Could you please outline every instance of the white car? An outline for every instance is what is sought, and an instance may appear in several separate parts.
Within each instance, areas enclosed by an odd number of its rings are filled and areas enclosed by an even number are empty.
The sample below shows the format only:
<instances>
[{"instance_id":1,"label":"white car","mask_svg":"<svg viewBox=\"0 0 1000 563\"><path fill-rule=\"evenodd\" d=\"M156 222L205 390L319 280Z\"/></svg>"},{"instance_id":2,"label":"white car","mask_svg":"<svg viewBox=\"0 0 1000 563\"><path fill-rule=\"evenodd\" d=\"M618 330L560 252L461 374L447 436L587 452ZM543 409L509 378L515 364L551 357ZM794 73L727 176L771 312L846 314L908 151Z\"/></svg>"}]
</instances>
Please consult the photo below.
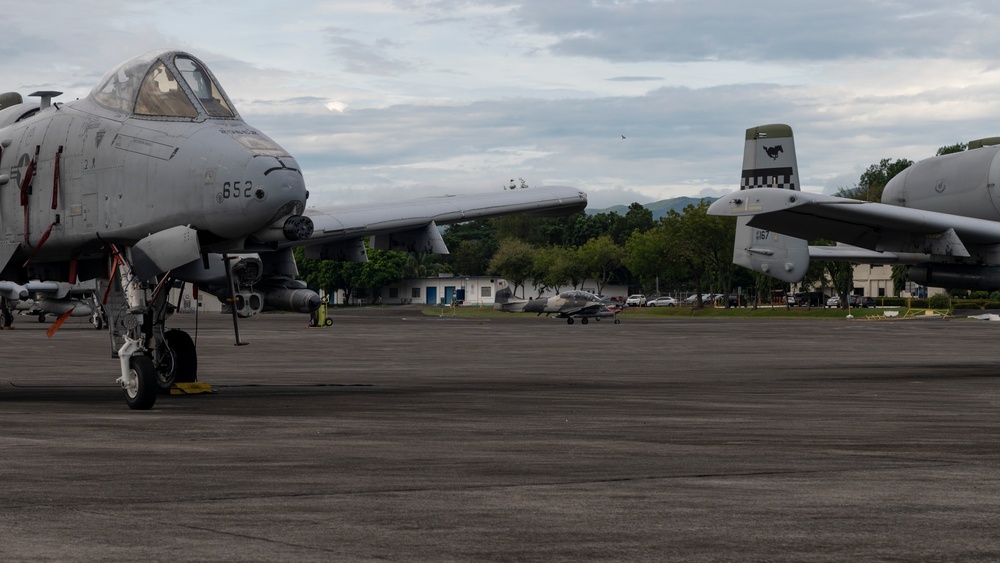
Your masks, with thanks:
<instances>
[{"instance_id":1,"label":"white car","mask_svg":"<svg viewBox=\"0 0 1000 563\"><path fill-rule=\"evenodd\" d=\"M665 307L673 307L677 305L677 300L672 297L667 296L663 296L655 299L649 300L646 304L647 307L654 307L658 306Z\"/></svg>"},{"instance_id":2,"label":"white car","mask_svg":"<svg viewBox=\"0 0 1000 563\"><path fill-rule=\"evenodd\" d=\"M646 296L639 294L635 294L628 297L625 303L626 306L642 306L646 304Z\"/></svg>"}]
</instances>

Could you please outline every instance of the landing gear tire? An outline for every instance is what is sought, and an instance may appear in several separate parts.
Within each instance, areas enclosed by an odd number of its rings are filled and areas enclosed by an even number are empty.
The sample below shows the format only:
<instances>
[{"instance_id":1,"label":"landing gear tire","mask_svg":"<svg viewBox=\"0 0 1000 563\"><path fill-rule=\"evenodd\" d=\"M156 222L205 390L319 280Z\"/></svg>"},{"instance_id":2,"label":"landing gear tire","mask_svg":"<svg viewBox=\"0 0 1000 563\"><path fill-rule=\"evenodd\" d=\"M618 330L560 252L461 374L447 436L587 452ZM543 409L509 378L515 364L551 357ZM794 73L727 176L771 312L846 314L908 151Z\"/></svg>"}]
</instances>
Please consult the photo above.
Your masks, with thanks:
<instances>
[{"instance_id":1,"label":"landing gear tire","mask_svg":"<svg viewBox=\"0 0 1000 563\"><path fill-rule=\"evenodd\" d=\"M103 327L103 317L99 311L95 311L92 315L90 320L92 325L94 326L96 330L101 330Z\"/></svg>"},{"instance_id":2,"label":"landing gear tire","mask_svg":"<svg viewBox=\"0 0 1000 563\"><path fill-rule=\"evenodd\" d=\"M615 319L614 322L614 324L619 325L617 324L621 324L621 320L619 319Z\"/></svg>"},{"instance_id":3,"label":"landing gear tire","mask_svg":"<svg viewBox=\"0 0 1000 563\"><path fill-rule=\"evenodd\" d=\"M188 383L197 381L197 351L192 339L186 332L178 329L167 330L164 336L168 350L164 354L156 368L157 376L157 385L160 391L166 393L174 383Z\"/></svg>"},{"instance_id":4,"label":"landing gear tire","mask_svg":"<svg viewBox=\"0 0 1000 563\"><path fill-rule=\"evenodd\" d=\"M587 318L582 318L580 323L585 325L589 322Z\"/></svg>"},{"instance_id":5,"label":"landing gear tire","mask_svg":"<svg viewBox=\"0 0 1000 563\"><path fill-rule=\"evenodd\" d=\"M132 379L132 383L124 388L125 398L130 409L137 410L146 410L151 409L155 402L157 393L157 373L152 359L147 356L137 355L130 358L130 368Z\"/></svg>"},{"instance_id":6,"label":"landing gear tire","mask_svg":"<svg viewBox=\"0 0 1000 563\"><path fill-rule=\"evenodd\" d=\"M46 315L43 313L39 313L37 317L39 323L44 323L46 319Z\"/></svg>"},{"instance_id":7,"label":"landing gear tire","mask_svg":"<svg viewBox=\"0 0 1000 563\"><path fill-rule=\"evenodd\" d=\"M0 327L5 328L12 326L13 318L13 314L8 310L0 307Z\"/></svg>"},{"instance_id":8,"label":"landing gear tire","mask_svg":"<svg viewBox=\"0 0 1000 563\"><path fill-rule=\"evenodd\" d=\"M571 325L574 324L574 319L570 317L571 318L567 318L567 324Z\"/></svg>"}]
</instances>

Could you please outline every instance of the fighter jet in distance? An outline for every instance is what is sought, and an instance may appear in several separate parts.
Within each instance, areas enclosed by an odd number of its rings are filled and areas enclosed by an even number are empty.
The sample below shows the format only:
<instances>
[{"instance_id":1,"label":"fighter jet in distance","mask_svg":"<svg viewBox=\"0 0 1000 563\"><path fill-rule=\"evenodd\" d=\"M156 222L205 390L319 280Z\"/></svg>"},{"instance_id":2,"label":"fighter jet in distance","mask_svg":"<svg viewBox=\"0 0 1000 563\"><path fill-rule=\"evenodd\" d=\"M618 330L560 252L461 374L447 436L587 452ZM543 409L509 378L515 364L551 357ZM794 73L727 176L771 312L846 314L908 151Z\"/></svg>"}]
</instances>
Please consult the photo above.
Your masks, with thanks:
<instances>
[{"instance_id":1,"label":"fighter jet in distance","mask_svg":"<svg viewBox=\"0 0 1000 563\"><path fill-rule=\"evenodd\" d=\"M579 318L582 324L588 324L589 319L601 320L607 318L613 319L615 324L620 324L617 314L621 308L614 309L603 299L589 292L577 290L564 291L553 297L544 297L528 300L513 300L510 288L504 288L497 292L494 303L494 310L517 313L536 313L536 317L545 314L547 317L554 314L559 318L565 318L568 324L574 324L574 320Z\"/></svg>"},{"instance_id":2,"label":"fighter jet in distance","mask_svg":"<svg viewBox=\"0 0 1000 563\"><path fill-rule=\"evenodd\" d=\"M367 261L365 238L371 240L367 248L443 253L448 251L436 226L508 214L558 215L584 210L587 195L572 187L550 187L350 206L307 208L308 191L297 159L261 131L245 123L210 69L192 54L163 49L135 57L108 71L86 97L64 103L54 102L59 92L34 92L40 101L26 103L19 93L0 94L0 281L23 285L30 280L70 283L100 279L99 293L112 339L112 355L119 359L118 379L130 408L151 409L158 392L180 379L197 377L197 353L190 335L165 326L175 307L167 301L170 288L189 282L231 300L237 344L241 344L236 319L270 307L305 312L319 306L319 298L296 277L292 248L303 245L309 258Z\"/></svg>"},{"instance_id":3,"label":"fighter jet in distance","mask_svg":"<svg viewBox=\"0 0 1000 563\"><path fill-rule=\"evenodd\" d=\"M801 192L792 132L788 125L776 124L751 128L746 131L741 190L720 198L708 208L709 214L739 217L734 249L734 263L788 282L798 282L805 274L810 258L860 263L909 265L909 279L924 286L993 291L1000 287L1000 137L969 142L968 151L932 157L913 164L888 182L879 203ZM838 246L809 246L807 241L820 238L836 241Z\"/></svg>"}]
</instances>

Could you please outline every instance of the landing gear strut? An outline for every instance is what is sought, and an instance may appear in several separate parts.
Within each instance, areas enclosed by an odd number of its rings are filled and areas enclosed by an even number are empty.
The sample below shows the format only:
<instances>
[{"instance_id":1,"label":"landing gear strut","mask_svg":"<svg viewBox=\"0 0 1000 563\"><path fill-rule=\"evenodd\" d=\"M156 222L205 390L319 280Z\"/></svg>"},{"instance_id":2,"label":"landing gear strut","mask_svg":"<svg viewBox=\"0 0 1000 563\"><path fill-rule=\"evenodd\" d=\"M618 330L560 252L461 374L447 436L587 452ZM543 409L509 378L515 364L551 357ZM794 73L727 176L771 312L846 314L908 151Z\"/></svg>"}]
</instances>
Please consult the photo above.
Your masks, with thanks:
<instances>
[{"instance_id":1,"label":"landing gear strut","mask_svg":"<svg viewBox=\"0 0 1000 563\"><path fill-rule=\"evenodd\" d=\"M116 317L108 323L114 350L121 363L121 376L117 379L124 391L127 404L131 409L146 410L153 407L158 392L168 392L173 383L197 381L197 358L195 346L190 336L182 330L165 330L165 322L175 309L168 301L168 294L174 280L168 273L161 277L155 285L140 280L134 273L129 261L115 249L114 261L121 290L120 301Z\"/></svg>"}]
</instances>

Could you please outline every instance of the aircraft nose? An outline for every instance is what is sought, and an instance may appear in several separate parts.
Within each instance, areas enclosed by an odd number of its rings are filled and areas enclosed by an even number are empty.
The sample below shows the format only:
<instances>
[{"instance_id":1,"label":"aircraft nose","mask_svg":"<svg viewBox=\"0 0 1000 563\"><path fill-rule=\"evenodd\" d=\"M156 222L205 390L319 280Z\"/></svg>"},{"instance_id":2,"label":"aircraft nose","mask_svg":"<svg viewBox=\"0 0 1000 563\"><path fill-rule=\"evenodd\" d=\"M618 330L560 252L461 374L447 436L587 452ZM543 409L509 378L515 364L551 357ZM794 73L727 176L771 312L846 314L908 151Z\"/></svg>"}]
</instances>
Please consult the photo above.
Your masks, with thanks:
<instances>
[{"instance_id":1,"label":"aircraft nose","mask_svg":"<svg viewBox=\"0 0 1000 563\"><path fill-rule=\"evenodd\" d=\"M293 158L264 155L254 155L248 164L247 177L255 178L252 185L243 189L247 191L243 213L252 221L261 225L262 230L257 232L253 237L261 241L301 240L311 236L313 228L311 220L302 215L306 202L307 192L302 174Z\"/></svg>"},{"instance_id":2,"label":"aircraft nose","mask_svg":"<svg viewBox=\"0 0 1000 563\"><path fill-rule=\"evenodd\" d=\"M203 149L199 152L191 152L193 181L210 186L204 193L208 210L202 217L203 223L194 227L212 233L222 240L240 240L249 237L259 242L274 243L303 238L310 234L310 222L289 218L301 216L306 204L307 194L303 175L296 160L284 149L257 129L243 123L219 125L212 123L204 126L192 139L192 144Z\"/></svg>"}]
</instances>

